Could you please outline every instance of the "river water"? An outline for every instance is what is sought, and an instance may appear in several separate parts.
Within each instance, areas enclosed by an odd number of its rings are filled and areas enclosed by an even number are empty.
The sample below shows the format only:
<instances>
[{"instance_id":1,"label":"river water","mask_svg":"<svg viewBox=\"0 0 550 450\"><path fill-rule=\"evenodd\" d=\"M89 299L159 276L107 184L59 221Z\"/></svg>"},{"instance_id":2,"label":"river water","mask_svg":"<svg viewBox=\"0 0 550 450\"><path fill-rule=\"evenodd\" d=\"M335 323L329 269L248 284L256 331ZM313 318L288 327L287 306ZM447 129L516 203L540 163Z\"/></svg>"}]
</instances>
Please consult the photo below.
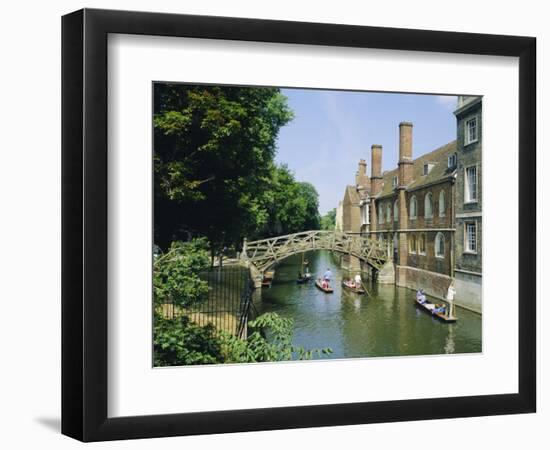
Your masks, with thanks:
<instances>
[{"instance_id":1,"label":"river water","mask_svg":"<svg viewBox=\"0 0 550 450\"><path fill-rule=\"evenodd\" d=\"M310 271L319 277L329 266L333 274L331 285L335 293L327 294L319 290L313 282L301 285L296 283L297 274L301 267L302 255L296 255L286 259L276 266L274 281L270 289L262 289L261 296L255 303L260 313L271 311L294 320L293 344L308 349L332 348L332 354L320 358L376 357L383 356L444 354L481 352L481 315L456 307L456 314L460 320L453 324L442 323L419 309L413 304L415 291L390 285L366 284L370 295L358 295L341 288L341 279L349 274L340 268L337 257L326 251L306 252L305 257L309 262Z\"/></svg>"}]
</instances>

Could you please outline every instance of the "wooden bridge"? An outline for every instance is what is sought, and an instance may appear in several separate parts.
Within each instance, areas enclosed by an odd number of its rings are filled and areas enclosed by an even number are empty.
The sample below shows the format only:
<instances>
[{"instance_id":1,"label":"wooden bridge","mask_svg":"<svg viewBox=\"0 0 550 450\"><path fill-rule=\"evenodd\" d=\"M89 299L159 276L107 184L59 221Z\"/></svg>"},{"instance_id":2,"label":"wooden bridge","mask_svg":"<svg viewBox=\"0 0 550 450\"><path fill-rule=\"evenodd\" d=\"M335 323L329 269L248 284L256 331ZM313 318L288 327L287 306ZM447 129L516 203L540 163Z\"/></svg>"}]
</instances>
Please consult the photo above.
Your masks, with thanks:
<instances>
[{"instance_id":1,"label":"wooden bridge","mask_svg":"<svg viewBox=\"0 0 550 450\"><path fill-rule=\"evenodd\" d=\"M356 257L375 269L379 271L388 259L385 247L381 243L366 236L336 231L314 230L249 242L245 240L240 258L240 262L250 267L252 271L262 273L276 263L292 255L314 250L328 250Z\"/></svg>"}]
</instances>

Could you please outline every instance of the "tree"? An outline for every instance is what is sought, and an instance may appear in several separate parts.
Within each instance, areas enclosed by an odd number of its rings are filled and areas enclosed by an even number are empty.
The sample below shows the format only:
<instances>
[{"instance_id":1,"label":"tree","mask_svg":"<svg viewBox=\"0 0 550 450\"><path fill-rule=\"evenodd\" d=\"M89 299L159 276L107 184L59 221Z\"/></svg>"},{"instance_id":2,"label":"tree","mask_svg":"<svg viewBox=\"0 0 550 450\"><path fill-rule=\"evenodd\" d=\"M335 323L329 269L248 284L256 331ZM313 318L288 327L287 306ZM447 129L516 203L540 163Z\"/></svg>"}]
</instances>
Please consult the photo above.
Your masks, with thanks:
<instances>
[{"instance_id":1,"label":"tree","mask_svg":"<svg viewBox=\"0 0 550 450\"><path fill-rule=\"evenodd\" d=\"M209 267L208 245L205 239L195 239L189 242L173 242L168 252L155 258L153 269L153 285L155 306L161 306L168 303L183 308L198 304L206 300L208 293L208 286L206 282L200 279L199 274Z\"/></svg>"},{"instance_id":2,"label":"tree","mask_svg":"<svg viewBox=\"0 0 550 450\"><path fill-rule=\"evenodd\" d=\"M285 164L273 167L270 183L270 188L264 193L263 203L268 214L267 224L260 231L258 237L268 237L292 233L319 228L318 201L318 194L315 188L309 183L296 181L293 174Z\"/></svg>"},{"instance_id":3,"label":"tree","mask_svg":"<svg viewBox=\"0 0 550 450\"><path fill-rule=\"evenodd\" d=\"M154 172L155 194L155 241L165 250L173 240L188 240L191 236L202 235L207 236L214 252L226 245L240 242L244 236L255 233L267 223L268 215L261 202L264 192L269 188L277 135L280 128L292 119L292 114L286 103L286 99L277 88L259 88L224 86L205 86L162 83L155 83L154 88Z\"/></svg>"},{"instance_id":4,"label":"tree","mask_svg":"<svg viewBox=\"0 0 550 450\"><path fill-rule=\"evenodd\" d=\"M324 230L329 230L333 231L335 229L336 215L336 208L334 208L330 210L323 216L322 216L320 221L321 223L321 229Z\"/></svg>"},{"instance_id":5,"label":"tree","mask_svg":"<svg viewBox=\"0 0 550 450\"><path fill-rule=\"evenodd\" d=\"M196 239L189 242L173 242L168 252L156 257L153 266L154 318L153 330L154 360L155 366L162 366L215 363L222 358L221 343L216 339L214 326L201 327L191 322L187 316L179 316L175 319L166 318L163 314L163 305L170 304L178 313L189 307L199 304L207 299L208 293L208 284L199 277L200 273L208 267L209 263L208 247L205 239Z\"/></svg>"}]
</instances>

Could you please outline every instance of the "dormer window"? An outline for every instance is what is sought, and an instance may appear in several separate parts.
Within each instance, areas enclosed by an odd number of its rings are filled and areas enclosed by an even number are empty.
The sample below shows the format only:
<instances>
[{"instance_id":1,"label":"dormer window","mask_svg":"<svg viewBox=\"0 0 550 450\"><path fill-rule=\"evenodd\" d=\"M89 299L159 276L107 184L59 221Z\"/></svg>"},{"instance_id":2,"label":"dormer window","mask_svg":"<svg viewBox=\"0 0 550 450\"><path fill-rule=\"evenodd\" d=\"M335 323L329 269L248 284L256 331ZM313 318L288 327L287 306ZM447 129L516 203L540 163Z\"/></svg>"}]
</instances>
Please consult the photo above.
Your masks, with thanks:
<instances>
[{"instance_id":1,"label":"dormer window","mask_svg":"<svg viewBox=\"0 0 550 450\"><path fill-rule=\"evenodd\" d=\"M457 155L458 154L454 153L448 157L448 168L450 168L451 169L456 167L457 163Z\"/></svg>"},{"instance_id":2,"label":"dormer window","mask_svg":"<svg viewBox=\"0 0 550 450\"><path fill-rule=\"evenodd\" d=\"M424 176L428 175L430 171L431 171L434 166L434 164L432 163L425 163L423 167L423 176Z\"/></svg>"},{"instance_id":3,"label":"dormer window","mask_svg":"<svg viewBox=\"0 0 550 450\"><path fill-rule=\"evenodd\" d=\"M393 177L392 180L392 188L396 188L398 184L398 179L397 177Z\"/></svg>"}]
</instances>

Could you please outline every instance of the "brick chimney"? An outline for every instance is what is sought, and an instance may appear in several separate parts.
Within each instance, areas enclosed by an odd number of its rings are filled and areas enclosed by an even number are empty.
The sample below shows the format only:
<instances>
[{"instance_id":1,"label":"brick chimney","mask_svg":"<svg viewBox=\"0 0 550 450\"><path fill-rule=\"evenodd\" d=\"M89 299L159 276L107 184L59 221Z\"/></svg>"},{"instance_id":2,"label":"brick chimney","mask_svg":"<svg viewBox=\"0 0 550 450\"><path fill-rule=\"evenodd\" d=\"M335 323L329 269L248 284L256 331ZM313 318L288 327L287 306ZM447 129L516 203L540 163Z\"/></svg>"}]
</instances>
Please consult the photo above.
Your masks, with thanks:
<instances>
[{"instance_id":1,"label":"brick chimney","mask_svg":"<svg viewBox=\"0 0 550 450\"><path fill-rule=\"evenodd\" d=\"M407 205L405 191L405 187L411 183L413 174L412 145L412 130L413 124L409 122L401 122L399 125L399 156L398 169L399 175L398 194L399 216L399 230L406 230L408 227L408 222ZM407 233L403 231L399 231L398 236L398 257L397 264L400 266L406 266L408 263L408 250ZM396 273L397 281L404 275L399 269Z\"/></svg>"},{"instance_id":2,"label":"brick chimney","mask_svg":"<svg viewBox=\"0 0 550 450\"><path fill-rule=\"evenodd\" d=\"M367 164L365 160L364 159L360 159L358 166L358 171L356 175L356 185L359 190L364 190L368 188L370 183L369 182L369 178L366 173L367 169Z\"/></svg>"},{"instance_id":3,"label":"brick chimney","mask_svg":"<svg viewBox=\"0 0 550 450\"><path fill-rule=\"evenodd\" d=\"M399 125L399 160L398 164L399 168L399 186L408 186L412 181L413 170L412 151L412 132L413 124L409 122L401 122Z\"/></svg>"},{"instance_id":4,"label":"brick chimney","mask_svg":"<svg viewBox=\"0 0 550 450\"><path fill-rule=\"evenodd\" d=\"M371 196L376 196L381 192L382 188L382 146L377 144L371 145Z\"/></svg>"}]
</instances>

